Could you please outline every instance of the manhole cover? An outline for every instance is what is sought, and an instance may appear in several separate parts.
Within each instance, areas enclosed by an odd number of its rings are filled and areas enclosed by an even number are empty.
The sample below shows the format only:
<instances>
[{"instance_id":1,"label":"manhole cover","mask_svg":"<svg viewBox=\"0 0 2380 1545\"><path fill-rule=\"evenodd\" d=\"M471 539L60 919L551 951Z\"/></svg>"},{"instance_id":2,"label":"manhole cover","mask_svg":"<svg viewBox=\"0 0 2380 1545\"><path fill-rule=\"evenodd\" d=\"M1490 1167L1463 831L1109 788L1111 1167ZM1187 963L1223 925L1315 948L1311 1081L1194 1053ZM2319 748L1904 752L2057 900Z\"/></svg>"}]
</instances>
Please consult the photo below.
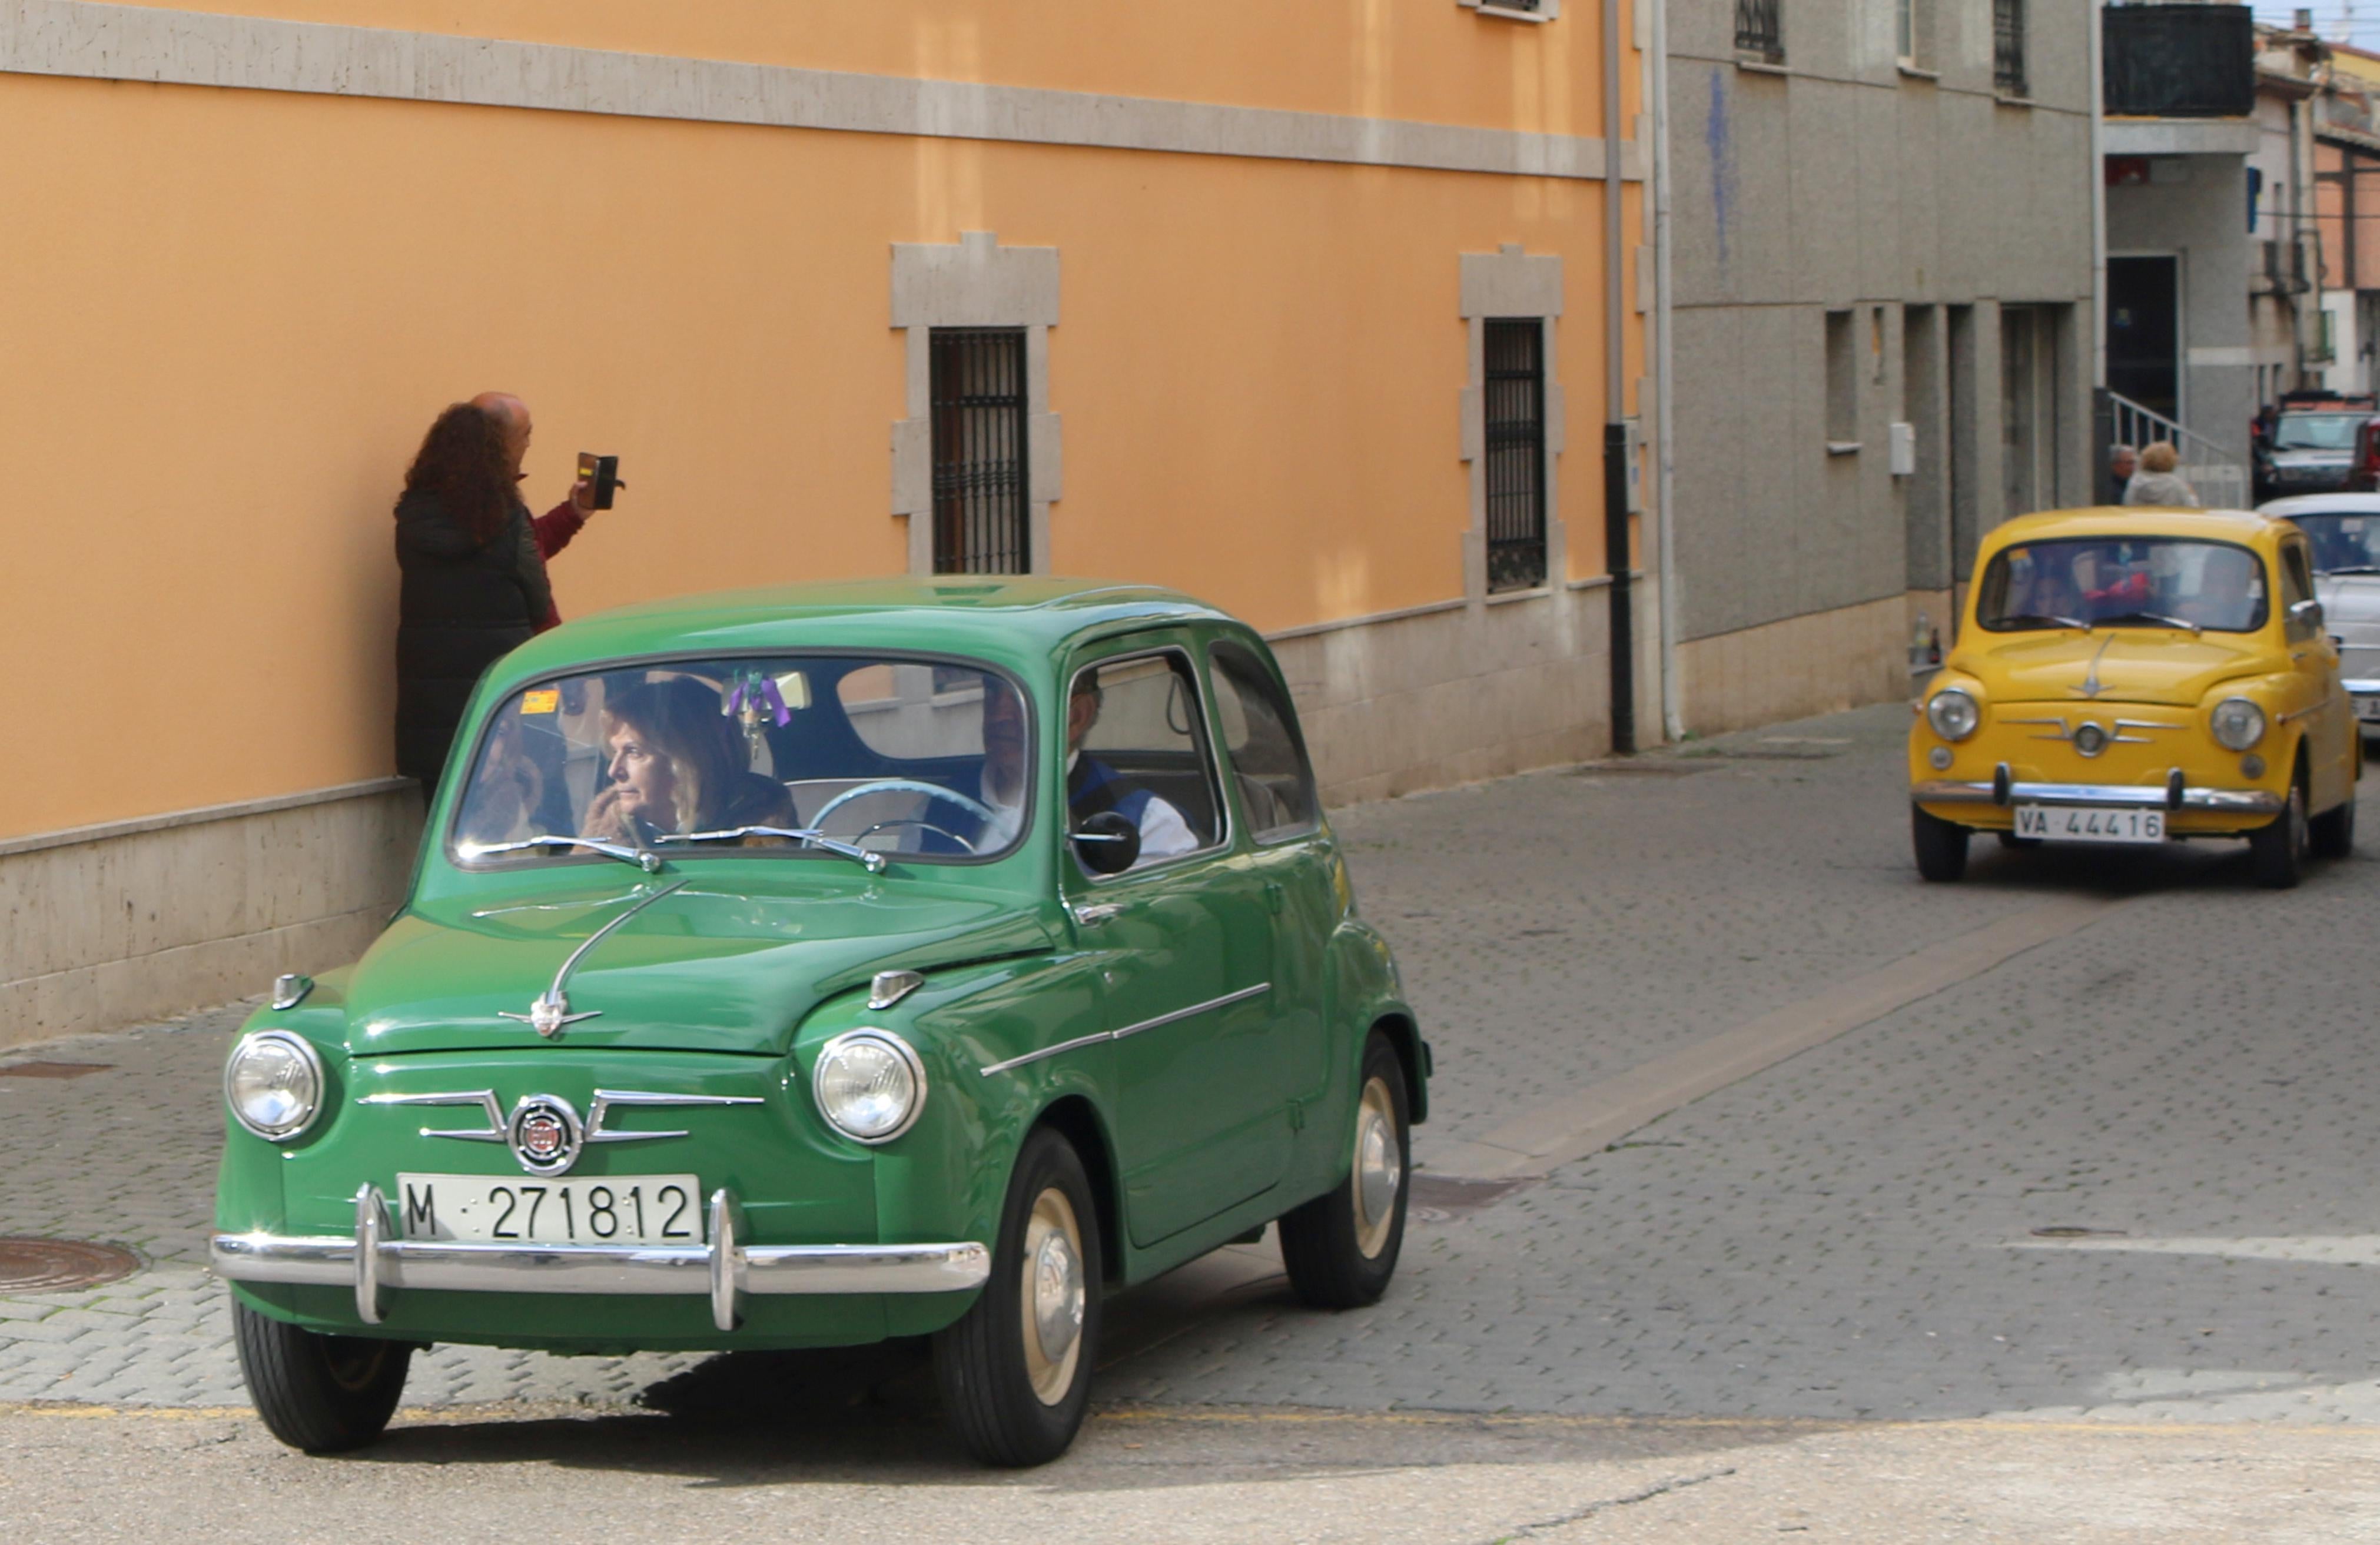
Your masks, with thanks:
<instances>
[{"instance_id":1,"label":"manhole cover","mask_svg":"<svg viewBox=\"0 0 2380 1545\"><path fill-rule=\"evenodd\" d=\"M141 1266L138 1256L118 1248L79 1241L26 1237L0 1237L0 1293L42 1292L87 1287L127 1276Z\"/></svg>"}]
</instances>

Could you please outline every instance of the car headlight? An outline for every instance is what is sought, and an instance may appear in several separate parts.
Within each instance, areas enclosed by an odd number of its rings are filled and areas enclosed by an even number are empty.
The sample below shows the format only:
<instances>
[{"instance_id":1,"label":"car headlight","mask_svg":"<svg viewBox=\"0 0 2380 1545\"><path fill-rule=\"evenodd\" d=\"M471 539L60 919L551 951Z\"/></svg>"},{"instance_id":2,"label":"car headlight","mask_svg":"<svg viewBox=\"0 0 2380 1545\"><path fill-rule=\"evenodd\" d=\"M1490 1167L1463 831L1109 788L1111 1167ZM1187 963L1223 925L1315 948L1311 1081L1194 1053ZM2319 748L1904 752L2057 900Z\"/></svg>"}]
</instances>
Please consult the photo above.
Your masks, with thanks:
<instances>
[{"instance_id":1,"label":"car headlight","mask_svg":"<svg viewBox=\"0 0 2380 1545\"><path fill-rule=\"evenodd\" d=\"M287 1141L308 1129L320 1109L326 1080L319 1055L306 1039L286 1031L272 1030L247 1036L235 1047L225 1068L225 1101L235 1119L250 1133L274 1142Z\"/></svg>"},{"instance_id":2,"label":"car headlight","mask_svg":"<svg viewBox=\"0 0 2380 1545\"><path fill-rule=\"evenodd\" d=\"M1926 703L1926 717L1935 732L1944 740L1955 742L1962 740L1973 733L1979 723L1980 716L1978 706L1973 696L1963 689L1953 687L1935 694Z\"/></svg>"},{"instance_id":3,"label":"car headlight","mask_svg":"<svg viewBox=\"0 0 2380 1545\"><path fill-rule=\"evenodd\" d=\"M894 1140L913 1125L924 1104L927 1085L922 1063L904 1040L889 1032L866 1028L838 1036L822 1046L814 1065L813 1084L817 1104L824 1118L838 1130L860 1142L874 1144Z\"/></svg>"},{"instance_id":4,"label":"car headlight","mask_svg":"<svg viewBox=\"0 0 2380 1545\"><path fill-rule=\"evenodd\" d=\"M2244 751L2257 743L2265 733L2265 718L2263 711L2253 701L2233 696L2219 702L2210 713L2210 730L2221 745L2235 752Z\"/></svg>"}]
</instances>

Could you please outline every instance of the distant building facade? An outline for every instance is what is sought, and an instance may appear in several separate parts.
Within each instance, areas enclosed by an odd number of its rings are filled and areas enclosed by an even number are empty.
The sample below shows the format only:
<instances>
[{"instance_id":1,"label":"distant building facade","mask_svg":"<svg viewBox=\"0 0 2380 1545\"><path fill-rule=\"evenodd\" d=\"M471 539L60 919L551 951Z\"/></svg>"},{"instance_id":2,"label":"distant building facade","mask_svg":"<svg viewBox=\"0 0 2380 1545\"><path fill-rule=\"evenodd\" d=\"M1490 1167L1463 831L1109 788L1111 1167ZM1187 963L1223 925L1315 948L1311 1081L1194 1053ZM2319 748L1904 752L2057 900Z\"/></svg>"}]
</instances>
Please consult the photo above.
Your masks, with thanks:
<instances>
[{"instance_id":1,"label":"distant building facade","mask_svg":"<svg viewBox=\"0 0 2380 1545\"><path fill-rule=\"evenodd\" d=\"M1920 612L1948 641L1952 600L1984 531L2013 514L2091 499L2092 187L2089 6L2009 0L1670 0L1668 81L1673 209L1673 504L1680 708L1688 730L1713 731L1903 694Z\"/></svg>"}]
</instances>

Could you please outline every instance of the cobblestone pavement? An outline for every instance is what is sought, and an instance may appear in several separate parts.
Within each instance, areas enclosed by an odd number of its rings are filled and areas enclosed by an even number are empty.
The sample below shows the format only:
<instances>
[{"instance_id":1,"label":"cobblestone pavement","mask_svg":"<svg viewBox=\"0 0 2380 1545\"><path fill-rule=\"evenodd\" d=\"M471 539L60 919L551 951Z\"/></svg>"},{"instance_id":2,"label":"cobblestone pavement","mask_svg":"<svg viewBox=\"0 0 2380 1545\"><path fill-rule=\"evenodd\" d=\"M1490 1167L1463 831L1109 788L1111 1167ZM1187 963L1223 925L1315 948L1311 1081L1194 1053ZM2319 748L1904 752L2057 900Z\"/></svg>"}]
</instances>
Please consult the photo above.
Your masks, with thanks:
<instances>
[{"instance_id":1,"label":"cobblestone pavement","mask_svg":"<svg viewBox=\"0 0 2380 1545\"><path fill-rule=\"evenodd\" d=\"M1330 1317L1297 1309L1260 1265L1269 1246L1232 1250L1147 1292L1101 1378L1110 1408L1257 1406L1674 1418L2380 1421L2380 1361L2369 1348L2380 1295L2380 1201L2372 1191L2380 1070L2361 1002L2380 862L2323 864L2296 893L2254 891L2236 844L2135 854L1978 851L1965 885L1922 887L1908 860L1898 749L1907 711L1892 707L1695 746L1637 769L1552 773L1348 811L1340 819L1365 909L1393 938L1438 1054L1434 1121L1417 1135L1417 1158L1567 1092L2054 896L2086 890L2127 899L2095 923L1692 1104L1480 1213L1416 1219L1397 1287L1374 1310ZM0 1399L237 1406L224 1293L200 1271L220 1114L216 1071L237 1010L10 1054L112 1066L76 1080L0 1079L0 1231L128 1243L149 1269L92 1292L0 1298ZM699 1376L695 1358L574 1359L443 1347L417 1362L408 1404L539 1399L613 1407L661 1380Z\"/></svg>"}]
</instances>

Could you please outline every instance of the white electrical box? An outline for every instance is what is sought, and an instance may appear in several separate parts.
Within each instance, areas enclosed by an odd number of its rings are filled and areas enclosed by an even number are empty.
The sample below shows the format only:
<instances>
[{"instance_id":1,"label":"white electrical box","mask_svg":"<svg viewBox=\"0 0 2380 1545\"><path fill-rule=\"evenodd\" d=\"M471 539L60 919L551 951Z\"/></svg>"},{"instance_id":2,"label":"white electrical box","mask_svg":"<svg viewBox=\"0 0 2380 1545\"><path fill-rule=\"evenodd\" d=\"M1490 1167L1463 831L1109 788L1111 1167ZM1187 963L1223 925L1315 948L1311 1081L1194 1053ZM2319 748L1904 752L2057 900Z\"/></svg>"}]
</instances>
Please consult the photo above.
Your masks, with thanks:
<instances>
[{"instance_id":1,"label":"white electrical box","mask_svg":"<svg viewBox=\"0 0 2380 1545\"><path fill-rule=\"evenodd\" d=\"M1888 426L1888 441L1889 474L1895 477L1912 477L1916 469L1916 448L1913 424L1895 421Z\"/></svg>"}]
</instances>

